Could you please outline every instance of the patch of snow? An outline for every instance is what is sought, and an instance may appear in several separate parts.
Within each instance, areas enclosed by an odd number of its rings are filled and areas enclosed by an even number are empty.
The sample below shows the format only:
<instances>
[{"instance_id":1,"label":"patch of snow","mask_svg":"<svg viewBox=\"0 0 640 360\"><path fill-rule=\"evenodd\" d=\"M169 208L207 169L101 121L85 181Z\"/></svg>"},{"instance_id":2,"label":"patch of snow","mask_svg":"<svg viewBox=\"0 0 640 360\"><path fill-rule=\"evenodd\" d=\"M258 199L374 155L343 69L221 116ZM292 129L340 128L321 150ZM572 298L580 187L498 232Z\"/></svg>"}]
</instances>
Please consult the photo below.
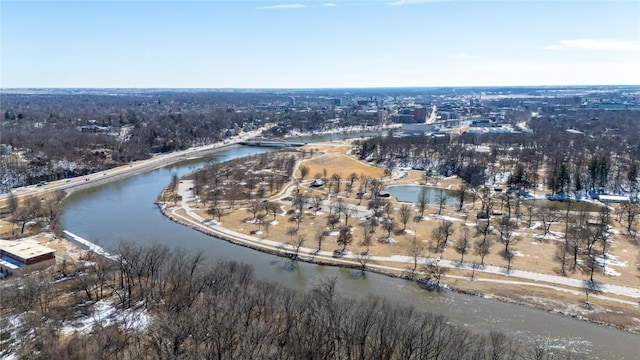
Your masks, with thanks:
<instances>
[{"instance_id":1,"label":"patch of snow","mask_svg":"<svg viewBox=\"0 0 640 360\"><path fill-rule=\"evenodd\" d=\"M94 325L107 326L116 323L122 324L124 328L139 330L145 329L149 323L149 317L145 310L117 310L115 306L109 303L105 300L97 301L93 306L94 308L91 315L68 322L61 327L61 332L68 335L77 332L81 332L86 333L90 332Z\"/></svg>"},{"instance_id":2,"label":"patch of snow","mask_svg":"<svg viewBox=\"0 0 640 360\"><path fill-rule=\"evenodd\" d=\"M520 251L516 250L511 250L510 252L513 256L522 257L525 255Z\"/></svg>"},{"instance_id":3,"label":"patch of snow","mask_svg":"<svg viewBox=\"0 0 640 360\"><path fill-rule=\"evenodd\" d=\"M398 242L394 239L390 237L385 237L380 239L380 242L384 243L393 244Z\"/></svg>"},{"instance_id":4,"label":"patch of snow","mask_svg":"<svg viewBox=\"0 0 640 360\"><path fill-rule=\"evenodd\" d=\"M475 223L470 223L468 222L464 224L467 226L471 226L469 227L476 226L478 225Z\"/></svg>"},{"instance_id":5,"label":"patch of snow","mask_svg":"<svg viewBox=\"0 0 640 360\"><path fill-rule=\"evenodd\" d=\"M529 228L533 230L534 230L540 227L541 225L542 227L542 222L538 221L534 222L536 223L533 223L531 227Z\"/></svg>"},{"instance_id":6,"label":"patch of snow","mask_svg":"<svg viewBox=\"0 0 640 360\"><path fill-rule=\"evenodd\" d=\"M339 231L331 231L330 233L329 231L329 236L337 236L339 235Z\"/></svg>"},{"instance_id":7,"label":"patch of snow","mask_svg":"<svg viewBox=\"0 0 640 360\"><path fill-rule=\"evenodd\" d=\"M274 220L268 223L271 225L277 225L279 224L278 220Z\"/></svg>"},{"instance_id":8,"label":"patch of snow","mask_svg":"<svg viewBox=\"0 0 640 360\"><path fill-rule=\"evenodd\" d=\"M455 221L463 221L457 218L444 215L440 215L434 214L433 217L440 220Z\"/></svg>"},{"instance_id":9,"label":"patch of snow","mask_svg":"<svg viewBox=\"0 0 640 360\"><path fill-rule=\"evenodd\" d=\"M541 234L534 234L533 237L540 240L560 240L560 237L556 236L552 234L547 234L546 236Z\"/></svg>"},{"instance_id":10,"label":"patch of snow","mask_svg":"<svg viewBox=\"0 0 640 360\"><path fill-rule=\"evenodd\" d=\"M609 267L606 267L604 271L604 274L608 276L621 276L621 273Z\"/></svg>"},{"instance_id":11,"label":"patch of snow","mask_svg":"<svg viewBox=\"0 0 640 360\"><path fill-rule=\"evenodd\" d=\"M415 234L415 231L410 229L405 229L405 233L410 234Z\"/></svg>"},{"instance_id":12,"label":"patch of snow","mask_svg":"<svg viewBox=\"0 0 640 360\"><path fill-rule=\"evenodd\" d=\"M596 260L599 266L604 266L606 271L611 266L623 267L627 267L628 266L628 262L622 262L618 261L617 257L608 253L607 253L602 256L596 258Z\"/></svg>"}]
</instances>

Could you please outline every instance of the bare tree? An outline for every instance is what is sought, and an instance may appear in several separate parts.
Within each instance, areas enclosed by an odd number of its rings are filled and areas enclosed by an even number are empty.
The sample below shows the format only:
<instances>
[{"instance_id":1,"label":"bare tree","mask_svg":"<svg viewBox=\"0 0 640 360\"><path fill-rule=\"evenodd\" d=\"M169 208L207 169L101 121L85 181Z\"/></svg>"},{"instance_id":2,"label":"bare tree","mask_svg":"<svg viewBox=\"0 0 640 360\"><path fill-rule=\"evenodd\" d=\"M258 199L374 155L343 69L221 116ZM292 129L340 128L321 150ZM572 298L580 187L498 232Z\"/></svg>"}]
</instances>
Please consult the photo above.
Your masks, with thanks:
<instances>
[{"instance_id":1,"label":"bare tree","mask_svg":"<svg viewBox=\"0 0 640 360\"><path fill-rule=\"evenodd\" d=\"M561 216L555 211L543 206L539 209L538 214L543 224L544 236L545 238L550 231L551 225L557 221Z\"/></svg>"},{"instance_id":2,"label":"bare tree","mask_svg":"<svg viewBox=\"0 0 640 360\"><path fill-rule=\"evenodd\" d=\"M317 241L318 245L317 251L319 251L321 250L322 242L324 239L326 235L326 231L325 230L321 228L317 228L315 231L315 240Z\"/></svg>"},{"instance_id":3,"label":"bare tree","mask_svg":"<svg viewBox=\"0 0 640 360\"><path fill-rule=\"evenodd\" d=\"M271 226L271 222L269 221L265 221L264 220L263 227L265 231L265 234L268 238L269 234L269 230Z\"/></svg>"},{"instance_id":4,"label":"bare tree","mask_svg":"<svg viewBox=\"0 0 640 360\"><path fill-rule=\"evenodd\" d=\"M341 187L341 181L342 177L341 177L340 173L334 173L331 178L335 183L335 192L336 194L340 193Z\"/></svg>"},{"instance_id":5,"label":"bare tree","mask_svg":"<svg viewBox=\"0 0 640 360\"><path fill-rule=\"evenodd\" d=\"M293 243L293 237L298 234L298 228L291 226L287 229L286 233L289 237L290 235L290 243Z\"/></svg>"},{"instance_id":6,"label":"bare tree","mask_svg":"<svg viewBox=\"0 0 640 360\"><path fill-rule=\"evenodd\" d=\"M382 227L387 231L387 238L390 238L391 234L391 232L395 230L396 226L396 224L393 218L392 218L386 217L388 218L383 219L382 223Z\"/></svg>"},{"instance_id":7,"label":"bare tree","mask_svg":"<svg viewBox=\"0 0 640 360\"><path fill-rule=\"evenodd\" d=\"M366 268L367 265L370 260L370 256L367 251L362 253L356 255L356 261L359 263L362 274L364 276Z\"/></svg>"},{"instance_id":8,"label":"bare tree","mask_svg":"<svg viewBox=\"0 0 640 360\"><path fill-rule=\"evenodd\" d=\"M265 209L266 211L270 213L273 217L273 221L275 221L277 215L280 210L280 205L276 202L270 201L265 204L264 203Z\"/></svg>"},{"instance_id":9,"label":"bare tree","mask_svg":"<svg viewBox=\"0 0 640 360\"><path fill-rule=\"evenodd\" d=\"M438 215L440 215L442 214L442 210L449 198L448 194L442 189L440 189L439 193L436 197L436 200L439 206Z\"/></svg>"},{"instance_id":10,"label":"bare tree","mask_svg":"<svg viewBox=\"0 0 640 360\"><path fill-rule=\"evenodd\" d=\"M334 214L330 214L327 218L327 225L331 227L331 230L334 230L336 225L340 222L340 218L339 216Z\"/></svg>"},{"instance_id":11,"label":"bare tree","mask_svg":"<svg viewBox=\"0 0 640 360\"><path fill-rule=\"evenodd\" d=\"M623 204L621 209L624 214L626 218L626 224L627 222L626 230L628 235L631 236L634 234L635 225L637 216L640 214L640 205L635 203L628 202L628 203Z\"/></svg>"},{"instance_id":12,"label":"bare tree","mask_svg":"<svg viewBox=\"0 0 640 360\"><path fill-rule=\"evenodd\" d=\"M354 207L349 205L345 205L342 211L343 215L344 213L345 221L345 226L349 225L348 224L348 219L351 217L356 215L357 213L357 209Z\"/></svg>"},{"instance_id":13,"label":"bare tree","mask_svg":"<svg viewBox=\"0 0 640 360\"><path fill-rule=\"evenodd\" d=\"M13 236L13 234L15 222L14 216L19 207L19 201L17 196L12 192L10 192L7 198L8 209L11 215L12 219L12 229L11 231Z\"/></svg>"},{"instance_id":14,"label":"bare tree","mask_svg":"<svg viewBox=\"0 0 640 360\"><path fill-rule=\"evenodd\" d=\"M320 196L316 196L312 198L312 205L314 208L314 216L316 216L318 211L322 208L322 199Z\"/></svg>"},{"instance_id":15,"label":"bare tree","mask_svg":"<svg viewBox=\"0 0 640 360\"><path fill-rule=\"evenodd\" d=\"M435 228L432 232L432 236L436 243L435 247L436 251L440 252L444 251L448 243L449 238L455 231L452 221L443 220L439 226Z\"/></svg>"},{"instance_id":16,"label":"bare tree","mask_svg":"<svg viewBox=\"0 0 640 360\"><path fill-rule=\"evenodd\" d=\"M297 260L299 255L299 252L306 240L306 236L303 234L297 237L295 242L293 244L294 248L294 252L292 260Z\"/></svg>"},{"instance_id":17,"label":"bare tree","mask_svg":"<svg viewBox=\"0 0 640 360\"><path fill-rule=\"evenodd\" d=\"M458 211L462 211L462 210L464 206L465 197L468 189L468 186L464 183L459 186L458 193L459 206Z\"/></svg>"},{"instance_id":18,"label":"bare tree","mask_svg":"<svg viewBox=\"0 0 640 360\"><path fill-rule=\"evenodd\" d=\"M365 246L367 250L365 251L368 253L375 231L375 227L370 223L372 222L367 222L363 224L362 223L361 227L363 238L362 237L362 242L360 244L361 246Z\"/></svg>"},{"instance_id":19,"label":"bare tree","mask_svg":"<svg viewBox=\"0 0 640 360\"><path fill-rule=\"evenodd\" d=\"M420 213L420 218L424 217L424 213L428 205L429 201L429 188L425 187L421 187L421 189L418 198L418 206Z\"/></svg>"},{"instance_id":20,"label":"bare tree","mask_svg":"<svg viewBox=\"0 0 640 360\"><path fill-rule=\"evenodd\" d=\"M493 242L491 235L492 229L489 222L481 222L478 226L478 231L481 236L478 241L475 242L474 247L474 251L476 255L480 256L481 260L481 266L484 266L484 260L485 256L489 254L490 248Z\"/></svg>"},{"instance_id":21,"label":"bare tree","mask_svg":"<svg viewBox=\"0 0 640 360\"><path fill-rule=\"evenodd\" d=\"M509 246L517 244L520 240L520 236L514 236L515 223L510 217L505 215L497 220L494 224L500 235L500 243L505 246L504 255L507 256L510 252Z\"/></svg>"},{"instance_id":22,"label":"bare tree","mask_svg":"<svg viewBox=\"0 0 640 360\"><path fill-rule=\"evenodd\" d=\"M442 278L448 271L448 269L439 265L439 258L434 260L430 261L425 265L425 280L429 286L434 288L437 290L442 288L441 282Z\"/></svg>"},{"instance_id":23,"label":"bare tree","mask_svg":"<svg viewBox=\"0 0 640 360\"><path fill-rule=\"evenodd\" d=\"M403 225L402 231L404 232L406 229L407 224L411 217L412 208L408 205L403 203L400 207L398 211L399 217Z\"/></svg>"},{"instance_id":24,"label":"bare tree","mask_svg":"<svg viewBox=\"0 0 640 360\"><path fill-rule=\"evenodd\" d=\"M304 165L301 165L299 168L300 173L301 177L301 179L305 179L308 175L310 170L308 166Z\"/></svg>"},{"instance_id":25,"label":"bare tree","mask_svg":"<svg viewBox=\"0 0 640 360\"><path fill-rule=\"evenodd\" d=\"M468 227L462 226L459 237L455 240L454 244L454 248L457 253L461 255L460 265L464 264L464 256L469 252L471 245L471 241Z\"/></svg>"},{"instance_id":26,"label":"bare tree","mask_svg":"<svg viewBox=\"0 0 640 360\"><path fill-rule=\"evenodd\" d=\"M258 199L257 199L252 202L249 205L247 209L253 216L253 220L257 218L257 213L261 211L263 206L263 203Z\"/></svg>"},{"instance_id":27,"label":"bare tree","mask_svg":"<svg viewBox=\"0 0 640 360\"><path fill-rule=\"evenodd\" d=\"M340 230L338 237L337 242L339 245L343 245L343 247L342 251L344 252L346 249L347 245L351 244L353 240L353 236L351 232L351 228L347 226L343 226Z\"/></svg>"},{"instance_id":28,"label":"bare tree","mask_svg":"<svg viewBox=\"0 0 640 360\"><path fill-rule=\"evenodd\" d=\"M421 257L425 250L425 247L423 242L417 239L418 238L414 235L413 239L411 243L410 253L413 259L413 266L412 273L416 274L415 273L417 269L418 263L418 259Z\"/></svg>"},{"instance_id":29,"label":"bare tree","mask_svg":"<svg viewBox=\"0 0 640 360\"><path fill-rule=\"evenodd\" d=\"M354 182L354 181L358 179L358 175L354 172L352 172L348 177L349 183L352 187Z\"/></svg>"}]
</instances>

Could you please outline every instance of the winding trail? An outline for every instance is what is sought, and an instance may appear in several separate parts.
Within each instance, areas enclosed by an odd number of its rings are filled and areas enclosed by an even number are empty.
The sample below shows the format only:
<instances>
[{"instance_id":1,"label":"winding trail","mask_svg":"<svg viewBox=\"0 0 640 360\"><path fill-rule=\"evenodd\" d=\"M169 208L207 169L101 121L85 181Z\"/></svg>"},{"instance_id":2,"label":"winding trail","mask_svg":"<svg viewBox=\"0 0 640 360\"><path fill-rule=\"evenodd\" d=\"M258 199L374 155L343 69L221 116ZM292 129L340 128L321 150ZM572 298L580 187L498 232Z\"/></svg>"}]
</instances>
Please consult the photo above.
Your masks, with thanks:
<instances>
[{"instance_id":1,"label":"winding trail","mask_svg":"<svg viewBox=\"0 0 640 360\"><path fill-rule=\"evenodd\" d=\"M475 278L479 281L519 284L549 288L559 291L569 291L566 287L578 289L581 293L586 289L596 290L600 293L606 293L640 300L640 289L610 284L600 283L593 284L584 280L512 269L508 271L503 267L486 265L482 267L475 267L475 273L495 274L505 276L511 279L523 279L535 282L519 282L514 280L486 279ZM184 180L178 187L178 193L182 196L182 200L178 207L174 207L167 209L174 218L222 238L243 244L249 247L273 253L284 251L293 252L293 246L289 244L266 239L262 239L225 228L216 222L200 217L189 205L194 202L194 196L192 190L192 181ZM335 258L331 252L302 247L299 251L299 255L304 262L306 257L310 260L336 264L348 264L355 267L362 267L355 255L350 254ZM366 267L377 271L399 273L407 270L406 264L414 263L414 258L410 256L394 255L390 256L369 256L370 261L401 264L406 266L386 266L377 264L367 263ZM442 267L473 271L473 264L435 258L419 257L417 263L424 264L431 261ZM594 294L592 296L628 304L638 305L638 301L631 301ZM451 275L447 277L467 279L469 277L461 277ZM177 211L183 210L186 216ZM293 189L288 189L285 194L289 193Z\"/></svg>"}]
</instances>

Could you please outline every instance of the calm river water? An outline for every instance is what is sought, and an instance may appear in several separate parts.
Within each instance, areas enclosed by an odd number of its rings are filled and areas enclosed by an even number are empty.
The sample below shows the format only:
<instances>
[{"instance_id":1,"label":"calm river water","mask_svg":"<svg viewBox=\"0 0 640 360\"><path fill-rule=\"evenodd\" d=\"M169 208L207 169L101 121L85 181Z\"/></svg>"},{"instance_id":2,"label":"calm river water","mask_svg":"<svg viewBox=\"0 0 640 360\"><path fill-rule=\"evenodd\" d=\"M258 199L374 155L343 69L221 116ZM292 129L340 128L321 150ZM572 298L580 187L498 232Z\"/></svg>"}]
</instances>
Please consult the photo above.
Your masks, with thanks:
<instances>
[{"instance_id":1,"label":"calm river water","mask_svg":"<svg viewBox=\"0 0 640 360\"><path fill-rule=\"evenodd\" d=\"M184 175L201 167L214 158L219 162L272 150L270 149L245 147L230 147L205 158L183 162L150 172L75 193L68 197L64 206L64 221L65 229L107 248L124 239L146 244L158 243L170 246L202 251L212 260L221 259L232 260L252 264L259 279L267 279L293 288L306 289L317 277L325 275L339 275L341 294L351 297L364 297L370 294L379 295L402 304L411 305L423 310L447 316L454 323L478 331L499 330L516 337L546 342L550 346L566 348L581 354L586 358L613 359L636 359L640 351L640 337L635 335L521 306L449 292L437 294L420 289L415 283L374 274L367 274L365 278L355 276L350 270L310 264L300 264L294 271L287 267L284 259L227 243L173 222L164 217L154 203L159 193L170 181L172 174ZM309 142L331 140L357 136L352 134L310 138L298 138L294 141Z\"/></svg>"}]
</instances>

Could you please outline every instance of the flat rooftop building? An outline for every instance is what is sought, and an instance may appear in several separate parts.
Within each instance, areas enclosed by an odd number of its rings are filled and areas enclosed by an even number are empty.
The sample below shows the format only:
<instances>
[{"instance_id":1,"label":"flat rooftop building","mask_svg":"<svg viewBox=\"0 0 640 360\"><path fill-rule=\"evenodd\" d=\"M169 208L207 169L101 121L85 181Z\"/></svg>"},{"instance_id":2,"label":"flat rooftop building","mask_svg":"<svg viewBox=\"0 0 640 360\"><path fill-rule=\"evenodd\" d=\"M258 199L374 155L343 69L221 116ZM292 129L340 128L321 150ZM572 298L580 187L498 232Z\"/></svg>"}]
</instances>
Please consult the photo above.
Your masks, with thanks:
<instances>
[{"instance_id":1,"label":"flat rooftop building","mask_svg":"<svg viewBox=\"0 0 640 360\"><path fill-rule=\"evenodd\" d=\"M40 270L55 264L55 250L49 248L41 245L34 240L29 239L23 240L8 241L0 240L0 272L4 275L11 275L18 276L26 274L33 271Z\"/></svg>"}]
</instances>

